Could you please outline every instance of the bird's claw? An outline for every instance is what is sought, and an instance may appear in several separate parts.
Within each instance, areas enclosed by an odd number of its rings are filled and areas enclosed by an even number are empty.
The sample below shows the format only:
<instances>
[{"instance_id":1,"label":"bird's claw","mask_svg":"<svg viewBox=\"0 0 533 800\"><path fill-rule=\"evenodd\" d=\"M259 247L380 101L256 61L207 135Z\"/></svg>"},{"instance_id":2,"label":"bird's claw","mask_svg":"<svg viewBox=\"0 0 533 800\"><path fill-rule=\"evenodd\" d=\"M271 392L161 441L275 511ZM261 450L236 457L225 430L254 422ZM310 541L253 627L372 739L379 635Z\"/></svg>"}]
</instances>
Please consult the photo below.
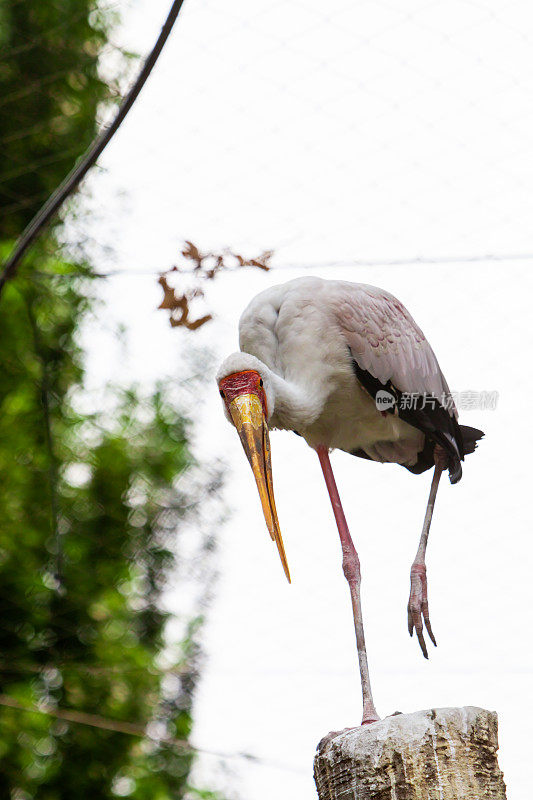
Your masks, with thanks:
<instances>
[{"instance_id":1,"label":"bird's claw","mask_svg":"<svg viewBox=\"0 0 533 800\"><path fill-rule=\"evenodd\" d=\"M429 616L427 590L426 566L422 564L414 564L411 569L411 588L408 605L408 629L411 637L416 630L417 637L424 657L428 660L428 653L423 633L424 625L428 635L434 646L438 646L431 627Z\"/></svg>"}]
</instances>

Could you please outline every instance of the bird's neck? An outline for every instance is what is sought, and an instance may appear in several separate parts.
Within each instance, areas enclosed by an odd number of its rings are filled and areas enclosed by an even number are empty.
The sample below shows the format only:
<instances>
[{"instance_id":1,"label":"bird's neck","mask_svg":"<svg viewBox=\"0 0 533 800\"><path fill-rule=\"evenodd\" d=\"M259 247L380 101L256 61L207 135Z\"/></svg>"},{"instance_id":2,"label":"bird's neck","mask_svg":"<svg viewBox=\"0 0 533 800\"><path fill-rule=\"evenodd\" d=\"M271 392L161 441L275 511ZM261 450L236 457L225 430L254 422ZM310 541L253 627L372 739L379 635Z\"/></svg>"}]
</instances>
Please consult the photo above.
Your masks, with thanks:
<instances>
[{"instance_id":1,"label":"bird's neck","mask_svg":"<svg viewBox=\"0 0 533 800\"><path fill-rule=\"evenodd\" d=\"M274 411L269 423L272 428L286 429L298 431L309 427L318 417L324 404L325 399L319 390L306 388L303 384L284 378L270 371L270 377L275 395Z\"/></svg>"}]
</instances>

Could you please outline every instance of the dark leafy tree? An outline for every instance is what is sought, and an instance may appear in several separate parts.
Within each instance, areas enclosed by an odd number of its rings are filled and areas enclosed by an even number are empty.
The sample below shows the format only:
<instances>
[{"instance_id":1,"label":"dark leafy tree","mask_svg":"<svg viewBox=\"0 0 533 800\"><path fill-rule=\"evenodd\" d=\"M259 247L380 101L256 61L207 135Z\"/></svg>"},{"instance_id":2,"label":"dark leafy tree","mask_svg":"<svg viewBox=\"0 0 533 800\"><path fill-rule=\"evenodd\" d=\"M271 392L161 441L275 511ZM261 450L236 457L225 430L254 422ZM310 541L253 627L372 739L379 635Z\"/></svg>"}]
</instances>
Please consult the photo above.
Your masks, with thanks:
<instances>
[{"instance_id":1,"label":"dark leafy tree","mask_svg":"<svg viewBox=\"0 0 533 800\"><path fill-rule=\"evenodd\" d=\"M115 394L102 411L82 413L83 355L78 344L78 331L91 306L92 267L84 262L70 263L50 254L58 251L55 233L51 229L24 261L15 280L6 285L0 308L0 798L23 800L111 799L120 796L141 800L178 800L195 795L188 785L193 753L187 744L192 722L192 700L199 664L197 637L202 614L180 613L182 641L170 647L166 633L169 616L162 611L162 593L180 568L180 539L198 500L216 490L216 479L208 478L195 489L189 480L186 498L178 489L178 480L191 471L186 420L162 388L146 399L133 390ZM97 112L116 95L116 87L103 71L101 57L115 19L92 0L43 0L37 3L0 0L0 260L6 257L12 242L90 143L97 129ZM211 548L210 536L204 535L203 552Z\"/></svg>"},{"instance_id":2,"label":"dark leafy tree","mask_svg":"<svg viewBox=\"0 0 533 800\"><path fill-rule=\"evenodd\" d=\"M0 317L0 513L2 528L0 548L0 691L25 707L70 709L117 723L155 726L155 738L144 738L5 707L0 710L0 797L61 799L82 796L105 799L119 794L137 799L185 797L193 755L188 748L170 740L187 741L191 727L192 697L198 671L197 618L180 620L186 633L178 648L166 653L167 669L161 670L167 615L161 611L161 596L170 574L178 568L180 533L199 498L190 487L186 497L177 489L177 479L190 469L186 423L160 389L144 401L132 390L115 397L106 413L80 414L74 401L83 376L80 351L75 336L80 318L89 303L73 281L41 278L38 282L20 280L7 286ZM203 499L216 489L216 481L197 489ZM206 552L212 546L208 534L204 542Z\"/></svg>"},{"instance_id":3,"label":"dark leafy tree","mask_svg":"<svg viewBox=\"0 0 533 800\"><path fill-rule=\"evenodd\" d=\"M42 0L37 3L28 3L17 0L0 0L0 239L12 239L18 235L90 143L96 131L97 110L116 94L116 87L100 77L100 55L107 42L108 32L115 20L111 11L99 10L94 0Z\"/></svg>"}]
</instances>

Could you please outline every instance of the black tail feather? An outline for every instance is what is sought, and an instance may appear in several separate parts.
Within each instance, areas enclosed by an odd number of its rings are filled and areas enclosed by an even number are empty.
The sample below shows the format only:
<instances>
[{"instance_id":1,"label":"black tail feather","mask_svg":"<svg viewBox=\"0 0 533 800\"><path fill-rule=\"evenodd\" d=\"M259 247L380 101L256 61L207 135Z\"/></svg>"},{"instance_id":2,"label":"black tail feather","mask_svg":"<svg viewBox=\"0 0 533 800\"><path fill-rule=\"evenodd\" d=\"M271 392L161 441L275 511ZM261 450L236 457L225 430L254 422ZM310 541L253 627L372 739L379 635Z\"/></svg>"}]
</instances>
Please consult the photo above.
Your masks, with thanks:
<instances>
[{"instance_id":1,"label":"black tail feather","mask_svg":"<svg viewBox=\"0 0 533 800\"><path fill-rule=\"evenodd\" d=\"M462 477L462 462L465 455L472 453L476 449L477 443L484 435L483 431L467 426L459 425L456 416L443 406L437 397L414 394L412 403L404 407L398 400L400 392L389 380L384 383L369 372L361 368L350 350L350 355L355 376L371 397L375 398L378 391L385 388L398 402L387 409L387 413L395 413L405 422L424 433L425 437L424 447L419 453L416 465L404 465L411 473L420 474L434 465L434 449L437 444L444 449L448 457L448 471L451 484L457 483ZM351 453L360 457L369 458L365 452L359 449Z\"/></svg>"},{"instance_id":2,"label":"black tail feather","mask_svg":"<svg viewBox=\"0 0 533 800\"><path fill-rule=\"evenodd\" d=\"M465 455L473 453L477 446L477 442L484 437L484 432L478 429L460 424L460 428L463 440L463 447Z\"/></svg>"}]
</instances>

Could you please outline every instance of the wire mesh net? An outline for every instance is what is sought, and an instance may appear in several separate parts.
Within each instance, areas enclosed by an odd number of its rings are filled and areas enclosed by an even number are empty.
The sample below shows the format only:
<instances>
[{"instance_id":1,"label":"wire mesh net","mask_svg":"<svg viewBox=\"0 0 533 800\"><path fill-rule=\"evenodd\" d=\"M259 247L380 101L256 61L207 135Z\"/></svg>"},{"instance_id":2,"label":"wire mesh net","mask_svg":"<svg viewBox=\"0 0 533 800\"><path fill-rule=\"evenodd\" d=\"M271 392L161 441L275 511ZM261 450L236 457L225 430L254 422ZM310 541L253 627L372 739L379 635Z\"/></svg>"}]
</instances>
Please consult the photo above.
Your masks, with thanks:
<instances>
[{"instance_id":1,"label":"wire mesh net","mask_svg":"<svg viewBox=\"0 0 533 800\"><path fill-rule=\"evenodd\" d=\"M88 349L89 389L97 393L114 369L119 376L131 373L131 361L122 371L119 342L113 338L118 323L132 326L127 346L143 364L138 373L147 383L172 372L168 353L182 331L170 331L162 313L149 334L142 320L162 301L158 275L176 265L185 266L182 253L185 240L204 251L239 253L246 262L273 250L269 265L279 280L313 269L319 274L359 279L361 271L394 266L416 270L419 282L429 280L433 297L475 264L490 276L485 287L481 276L476 301L498 313L503 327L516 312L511 307L501 312L496 295L498 283L508 273L525 279L533 253L531 226L533 107L530 103L532 66L531 4L526 3L409 0L405 2L290 2L190 0L142 97L66 211L59 237L66 256L86 258L102 278L99 295L107 304L102 316L85 330L83 340ZM79 109L64 102L51 129L39 122L39 100L53 96L59 84L86 80L82 56L76 71L69 65L0 98L0 109L10 122L0 141L12 160L1 187L5 228L14 236L29 213L55 188L34 179L50 160L39 152L41 138L60 135L64 117L75 118ZM122 95L139 63L126 54L148 52L167 9L166 1L111 4L122 16L122 23L101 55L97 76L111 85L110 97ZM217 305L214 287L225 282L223 274L207 287L205 298L194 296L194 320L222 312L240 278L230 277ZM195 271L172 274L167 280L181 292L196 291ZM76 14L58 23L47 47L56 51L76 19ZM35 159L18 160L13 143L24 137L35 138ZM66 149L58 159L58 169L70 169L73 155ZM245 284L250 293L262 287L259 269ZM108 122L114 111L108 102L100 107L101 123ZM18 50L44 46L28 37L17 46ZM214 335L206 323L200 342L207 344Z\"/></svg>"}]
</instances>

